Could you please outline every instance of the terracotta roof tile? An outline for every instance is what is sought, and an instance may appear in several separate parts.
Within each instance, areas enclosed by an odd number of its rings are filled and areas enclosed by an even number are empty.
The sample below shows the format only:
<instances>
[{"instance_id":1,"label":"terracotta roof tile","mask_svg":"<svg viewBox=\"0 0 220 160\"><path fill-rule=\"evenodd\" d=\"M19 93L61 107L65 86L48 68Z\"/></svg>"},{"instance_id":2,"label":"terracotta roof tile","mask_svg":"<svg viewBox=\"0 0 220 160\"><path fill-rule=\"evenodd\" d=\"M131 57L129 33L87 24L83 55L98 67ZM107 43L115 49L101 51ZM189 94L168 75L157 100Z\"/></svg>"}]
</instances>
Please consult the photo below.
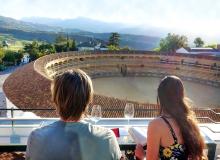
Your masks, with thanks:
<instances>
[{"instance_id":1,"label":"terracotta roof tile","mask_svg":"<svg viewBox=\"0 0 220 160\"><path fill-rule=\"evenodd\" d=\"M0 159L3 160L25 160L25 154L22 152L0 152Z\"/></svg>"}]
</instances>

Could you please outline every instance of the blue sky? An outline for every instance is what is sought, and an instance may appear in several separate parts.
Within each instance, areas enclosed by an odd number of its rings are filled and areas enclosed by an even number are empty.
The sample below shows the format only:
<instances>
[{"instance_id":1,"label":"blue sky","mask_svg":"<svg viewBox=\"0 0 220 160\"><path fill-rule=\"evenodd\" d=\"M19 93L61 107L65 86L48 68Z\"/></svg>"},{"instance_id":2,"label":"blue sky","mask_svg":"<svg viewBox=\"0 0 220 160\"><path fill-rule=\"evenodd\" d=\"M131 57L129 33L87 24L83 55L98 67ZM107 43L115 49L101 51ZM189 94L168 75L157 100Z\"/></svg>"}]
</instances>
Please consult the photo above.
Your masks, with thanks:
<instances>
[{"instance_id":1,"label":"blue sky","mask_svg":"<svg viewBox=\"0 0 220 160\"><path fill-rule=\"evenodd\" d=\"M85 17L110 22L120 22L128 24L146 26L148 25L182 31L195 34L204 34L211 37L218 35L220 38L220 0L0 0L0 15L21 19L23 17L41 17L58 18L67 19L79 17Z\"/></svg>"}]
</instances>

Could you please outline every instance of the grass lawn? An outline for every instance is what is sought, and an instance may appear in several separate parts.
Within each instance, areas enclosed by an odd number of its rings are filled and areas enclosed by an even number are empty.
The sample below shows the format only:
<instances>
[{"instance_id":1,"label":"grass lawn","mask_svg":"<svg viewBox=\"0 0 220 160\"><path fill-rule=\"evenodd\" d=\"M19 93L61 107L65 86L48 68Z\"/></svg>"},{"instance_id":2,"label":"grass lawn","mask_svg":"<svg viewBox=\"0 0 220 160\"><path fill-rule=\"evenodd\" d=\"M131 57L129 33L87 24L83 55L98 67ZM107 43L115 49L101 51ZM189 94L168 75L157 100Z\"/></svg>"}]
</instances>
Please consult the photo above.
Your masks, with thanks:
<instances>
[{"instance_id":1,"label":"grass lawn","mask_svg":"<svg viewBox=\"0 0 220 160\"><path fill-rule=\"evenodd\" d=\"M25 43L29 43L32 41L23 40L14 38L12 35L8 34L1 34L0 32L0 43L2 43L2 41L6 41L10 44L8 48L10 50L17 51L23 49Z\"/></svg>"}]
</instances>

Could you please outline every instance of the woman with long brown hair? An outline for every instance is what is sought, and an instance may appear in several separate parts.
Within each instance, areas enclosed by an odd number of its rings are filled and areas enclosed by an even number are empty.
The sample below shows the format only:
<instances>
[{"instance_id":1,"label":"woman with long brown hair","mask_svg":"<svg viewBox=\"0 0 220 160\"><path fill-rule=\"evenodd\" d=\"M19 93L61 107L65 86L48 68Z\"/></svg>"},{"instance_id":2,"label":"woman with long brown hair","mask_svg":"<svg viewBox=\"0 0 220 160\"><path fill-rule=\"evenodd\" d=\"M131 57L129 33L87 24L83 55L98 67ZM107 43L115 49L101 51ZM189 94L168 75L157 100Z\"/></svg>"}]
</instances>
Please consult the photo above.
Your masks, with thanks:
<instances>
[{"instance_id":1,"label":"woman with long brown hair","mask_svg":"<svg viewBox=\"0 0 220 160\"><path fill-rule=\"evenodd\" d=\"M199 160L206 159L202 152L205 147L205 143L201 134L195 118L194 113L190 108L190 106L186 103L184 95L184 87L182 82L179 77L173 76L167 76L163 78L158 88L158 96L157 100L160 107L160 117L153 120L149 123L147 137L147 149L146 158L149 160L158 160L158 156L162 160L189 160L187 159L195 160ZM137 145L135 153L139 159L144 159L145 155L141 145Z\"/></svg>"}]
</instances>

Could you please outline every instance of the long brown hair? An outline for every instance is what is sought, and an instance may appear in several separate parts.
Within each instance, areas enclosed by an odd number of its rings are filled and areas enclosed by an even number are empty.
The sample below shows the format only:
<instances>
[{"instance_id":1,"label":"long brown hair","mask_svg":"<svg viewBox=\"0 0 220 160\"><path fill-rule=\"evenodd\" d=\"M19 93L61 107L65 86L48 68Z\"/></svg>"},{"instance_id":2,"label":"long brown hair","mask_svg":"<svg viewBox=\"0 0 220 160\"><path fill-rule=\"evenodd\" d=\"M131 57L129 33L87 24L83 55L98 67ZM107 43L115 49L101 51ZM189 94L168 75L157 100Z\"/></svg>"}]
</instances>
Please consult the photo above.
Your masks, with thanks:
<instances>
[{"instance_id":1,"label":"long brown hair","mask_svg":"<svg viewBox=\"0 0 220 160\"><path fill-rule=\"evenodd\" d=\"M175 120L179 127L184 141L184 145L186 146L186 151L190 158L199 160L204 158L203 157L203 149L205 148L205 144L196 121L194 112L191 109L189 105L185 102L184 91L184 87L182 82L179 77L173 76L165 76L167 77L163 78L158 88L158 99L157 97L158 104L160 104L161 112L168 114Z\"/></svg>"}]
</instances>

